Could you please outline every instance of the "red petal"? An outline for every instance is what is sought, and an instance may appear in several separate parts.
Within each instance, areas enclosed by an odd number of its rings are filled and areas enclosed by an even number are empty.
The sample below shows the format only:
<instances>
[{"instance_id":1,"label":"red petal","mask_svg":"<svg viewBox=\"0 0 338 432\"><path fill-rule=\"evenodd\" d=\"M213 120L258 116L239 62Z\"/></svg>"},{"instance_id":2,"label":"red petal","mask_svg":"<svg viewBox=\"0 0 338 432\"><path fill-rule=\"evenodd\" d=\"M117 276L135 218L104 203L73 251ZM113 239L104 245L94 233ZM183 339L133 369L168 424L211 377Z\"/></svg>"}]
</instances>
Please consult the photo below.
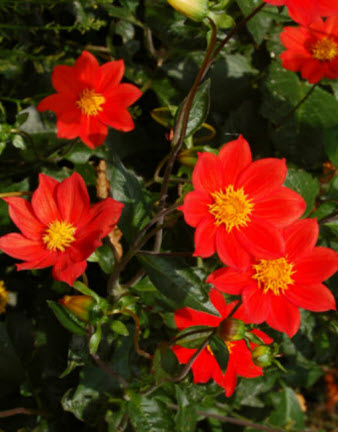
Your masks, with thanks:
<instances>
[{"instance_id":1,"label":"red petal","mask_svg":"<svg viewBox=\"0 0 338 432\"><path fill-rule=\"evenodd\" d=\"M63 93L76 96L81 89L79 84L75 76L74 72L73 67L68 66L64 65L59 65L54 68L52 75L52 84L56 91L60 93Z\"/></svg>"},{"instance_id":2,"label":"red petal","mask_svg":"<svg viewBox=\"0 0 338 432\"><path fill-rule=\"evenodd\" d=\"M201 223L204 217L209 215L208 209L208 205L212 203L211 197L205 193L200 191L193 191L188 193L185 197L183 206L181 206L180 210L183 211L184 215L185 222L189 225L195 227L200 223Z\"/></svg>"},{"instance_id":3,"label":"red petal","mask_svg":"<svg viewBox=\"0 0 338 432\"><path fill-rule=\"evenodd\" d=\"M81 238L76 240L71 246L69 250L69 255L72 261L77 262L83 261L87 259L96 249L102 245L101 237L102 239L102 232L98 229L95 231L90 231L84 235L82 234Z\"/></svg>"},{"instance_id":4,"label":"red petal","mask_svg":"<svg viewBox=\"0 0 338 432\"><path fill-rule=\"evenodd\" d=\"M213 327L217 327L222 319L204 312L197 311L190 308L183 308L175 311L175 323L178 329L181 330L187 327L201 325L209 326Z\"/></svg>"},{"instance_id":5,"label":"red petal","mask_svg":"<svg viewBox=\"0 0 338 432\"><path fill-rule=\"evenodd\" d=\"M296 271L293 277L296 284L304 285L309 284L316 284L327 279L335 273L338 269L338 254L334 251L330 249L322 247L316 247L307 255L296 261L294 270Z\"/></svg>"},{"instance_id":6,"label":"red petal","mask_svg":"<svg viewBox=\"0 0 338 432\"><path fill-rule=\"evenodd\" d=\"M308 26L320 17L320 11L318 5L318 0L292 0L287 3L289 13L291 18L298 23Z\"/></svg>"},{"instance_id":7,"label":"red petal","mask_svg":"<svg viewBox=\"0 0 338 432\"><path fill-rule=\"evenodd\" d=\"M284 251L285 246L281 231L263 219L257 217L253 217L246 227L241 227L235 234L237 238L241 243L243 247L247 249L251 254L257 258L272 259L277 258L282 256Z\"/></svg>"},{"instance_id":8,"label":"red petal","mask_svg":"<svg viewBox=\"0 0 338 432\"><path fill-rule=\"evenodd\" d=\"M273 341L273 339L267 335L267 334L262 331L258 329L254 329L250 332L252 333L259 337L264 343L265 344L271 344ZM252 345L256 346L255 344Z\"/></svg>"},{"instance_id":9,"label":"red petal","mask_svg":"<svg viewBox=\"0 0 338 432\"><path fill-rule=\"evenodd\" d=\"M117 201L112 198L107 198L92 206L89 211L87 217L83 218L80 222L78 226L77 233L77 238L80 239L87 234L92 231L96 231L100 230L100 235L102 239L104 237L113 230L119 219L124 205Z\"/></svg>"},{"instance_id":10,"label":"red petal","mask_svg":"<svg viewBox=\"0 0 338 432\"><path fill-rule=\"evenodd\" d=\"M336 0L318 0L320 11L320 15L325 17L327 16L337 15L338 15L338 1ZM333 22L337 23L338 18L335 16L333 18ZM325 20L325 25L327 26L329 20Z\"/></svg>"},{"instance_id":11,"label":"red petal","mask_svg":"<svg viewBox=\"0 0 338 432\"><path fill-rule=\"evenodd\" d=\"M247 268L249 264L250 260L250 256L246 250L238 240L234 229L229 233L225 230L224 224L218 227L216 235L216 247L217 253L222 262L232 267L243 270Z\"/></svg>"},{"instance_id":12,"label":"red petal","mask_svg":"<svg viewBox=\"0 0 338 432\"><path fill-rule=\"evenodd\" d=\"M319 283L320 284L302 286L297 284L290 286L288 290L285 291L285 297L291 302L295 305L304 309L316 312L320 312L330 310L330 309L335 310L336 306L335 299L331 291L324 285Z\"/></svg>"},{"instance_id":13,"label":"red petal","mask_svg":"<svg viewBox=\"0 0 338 432\"><path fill-rule=\"evenodd\" d=\"M23 270L38 269L49 267L54 265L58 258L58 257L57 253L51 253L50 251L46 250L37 258L37 256L33 261L23 262L25 263L16 264L17 270L19 271Z\"/></svg>"},{"instance_id":14,"label":"red petal","mask_svg":"<svg viewBox=\"0 0 338 432\"><path fill-rule=\"evenodd\" d=\"M281 332L286 332L290 338L295 335L298 330L300 325L300 315L298 307L289 302L284 295L276 296L272 294L270 296L270 312L266 320L267 323L273 328Z\"/></svg>"},{"instance_id":15,"label":"red petal","mask_svg":"<svg viewBox=\"0 0 338 432\"><path fill-rule=\"evenodd\" d=\"M223 146L219 153L219 159L222 164L222 169L224 177L225 185L231 184L234 185L239 175L252 161L251 151L248 142L241 136L236 140L232 141Z\"/></svg>"},{"instance_id":16,"label":"red petal","mask_svg":"<svg viewBox=\"0 0 338 432\"><path fill-rule=\"evenodd\" d=\"M121 60L113 61L108 62L100 66L96 86L95 88L97 92L101 94L118 85L122 79L124 72L124 62L121 58Z\"/></svg>"},{"instance_id":17,"label":"red petal","mask_svg":"<svg viewBox=\"0 0 338 432\"><path fill-rule=\"evenodd\" d=\"M212 284L219 290L224 292L228 294L237 295L241 294L244 288L248 286L253 283L251 277L250 273L247 272L243 273L231 268L221 268L210 274L206 281L208 283Z\"/></svg>"},{"instance_id":18,"label":"red petal","mask_svg":"<svg viewBox=\"0 0 338 432\"><path fill-rule=\"evenodd\" d=\"M223 384L224 382L224 387L226 396L229 397L233 394L236 387L237 381L237 376L236 371L231 361L229 361L228 364L224 377Z\"/></svg>"},{"instance_id":19,"label":"red petal","mask_svg":"<svg viewBox=\"0 0 338 432\"><path fill-rule=\"evenodd\" d=\"M69 97L68 95L66 96L63 94L53 94L48 96L41 101L37 106L37 110L41 112L48 110L53 111L56 115L58 117L76 109L76 98Z\"/></svg>"},{"instance_id":20,"label":"red petal","mask_svg":"<svg viewBox=\"0 0 338 432\"><path fill-rule=\"evenodd\" d=\"M281 187L274 192L272 196L259 201L255 205L254 209L255 215L264 219L276 227L285 227L295 221L304 213L306 206L304 199L297 193L285 187Z\"/></svg>"},{"instance_id":21,"label":"red petal","mask_svg":"<svg viewBox=\"0 0 338 432\"><path fill-rule=\"evenodd\" d=\"M105 103L103 111L99 113L98 118L101 122L107 125L116 129L124 132L128 132L134 129L134 122L130 114L124 106L116 104L110 103Z\"/></svg>"},{"instance_id":22,"label":"red petal","mask_svg":"<svg viewBox=\"0 0 338 432\"><path fill-rule=\"evenodd\" d=\"M81 128L81 111L77 108L70 111L65 112L62 114L60 114L57 120L57 137L60 138L73 139L80 136Z\"/></svg>"},{"instance_id":23,"label":"red petal","mask_svg":"<svg viewBox=\"0 0 338 432\"><path fill-rule=\"evenodd\" d=\"M15 224L21 231L25 236L31 239L40 240L43 232L45 230L45 226L36 218L31 205L28 201L22 198L15 197L2 198L9 206L9 213L10 217Z\"/></svg>"},{"instance_id":24,"label":"red petal","mask_svg":"<svg viewBox=\"0 0 338 432\"><path fill-rule=\"evenodd\" d=\"M199 355L192 365L192 369L195 383L205 383L209 381L213 377L215 369L220 369L218 364L214 357L205 349L199 354Z\"/></svg>"},{"instance_id":25,"label":"red petal","mask_svg":"<svg viewBox=\"0 0 338 432\"><path fill-rule=\"evenodd\" d=\"M269 294L263 294L263 291L256 285L252 285L244 289L242 294L243 304L250 322L258 324L266 320L269 313L270 307Z\"/></svg>"},{"instance_id":26,"label":"red petal","mask_svg":"<svg viewBox=\"0 0 338 432\"><path fill-rule=\"evenodd\" d=\"M60 220L61 218L56 202L56 188L59 182L52 178L43 174L39 174L39 186L33 194L31 202L32 202L32 207L35 213L39 220L46 225L56 220Z\"/></svg>"},{"instance_id":27,"label":"red petal","mask_svg":"<svg viewBox=\"0 0 338 432\"><path fill-rule=\"evenodd\" d=\"M80 83L82 88L86 87L89 88L95 88L95 85L99 76L99 65L95 57L87 51L83 51L80 57L76 61L73 67L73 71L75 79Z\"/></svg>"},{"instance_id":28,"label":"red petal","mask_svg":"<svg viewBox=\"0 0 338 432\"><path fill-rule=\"evenodd\" d=\"M86 261L78 262L75 263L71 261L67 253L59 254L59 258L53 268L52 275L55 280L62 281L67 283L72 286L74 282L85 270L87 265Z\"/></svg>"},{"instance_id":29,"label":"red petal","mask_svg":"<svg viewBox=\"0 0 338 432\"><path fill-rule=\"evenodd\" d=\"M215 251L215 238L217 227L214 223L213 219L210 215L209 217L204 219L197 227L195 231L195 249L194 256L208 257L212 255Z\"/></svg>"},{"instance_id":30,"label":"red petal","mask_svg":"<svg viewBox=\"0 0 338 432\"><path fill-rule=\"evenodd\" d=\"M192 181L195 189L197 190L206 192L208 194L214 192L219 191L223 189L225 184L223 180L222 168L221 163L218 157L211 153L203 152L204 153L199 153L197 162L192 175Z\"/></svg>"},{"instance_id":31,"label":"red petal","mask_svg":"<svg viewBox=\"0 0 338 432\"><path fill-rule=\"evenodd\" d=\"M179 363L184 364L188 362L192 356L196 351L196 349L190 349L177 345L175 345L171 347L172 350L175 354L179 362Z\"/></svg>"},{"instance_id":32,"label":"red petal","mask_svg":"<svg viewBox=\"0 0 338 432\"><path fill-rule=\"evenodd\" d=\"M232 349L231 358L231 362L232 362L237 375L248 378L252 378L263 375L262 368L257 366L253 363L251 353L247 347L244 340L234 342Z\"/></svg>"},{"instance_id":33,"label":"red petal","mask_svg":"<svg viewBox=\"0 0 338 432\"><path fill-rule=\"evenodd\" d=\"M309 253L314 248L318 238L319 228L318 224L316 219L304 219L296 222L289 226L284 229L285 249L289 260L292 261L300 258L304 255Z\"/></svg>"},{"instance_id":34,"label":"red petal","mask_svg":"<svg viewBox=\"0 0 338 432\"><path fill-rule=\"evenodd\" d=\"M308 80L310 84L313 84L318 82L325 76L326 66L325 62L320 62L319 60L313 59L309 59L302 65L301 72L302 78Z\"/></svg>"},{"instance_id":35,"label":"red petal","mask_svg":"<svg viewBox=\"0 0 338 432\"><path fill-rule=\"evenodd\" d=\"M0 249L7 254L14 258L29 261L38 260L47 253L43 246L41 241L29 239L18 233L10 233L0 238Z\"/></svg>"},{"instance_id":36,"label":"red petal","mask_svg":"<svg viewBox=\"0 0 338 432\"><path fill-rule=\"evenodd\" d=\"M107 134L107 126L102 123L97 117L93 116L82 116L81 120L80 135L80 139L89 147L93 149L98 146L102 145L106 138Z\"/></svg>"},{"instance_id":37,"label":"red petal","mask_svg":"<svg viewBox=\"0 0 338 432\"><path fill-rule=\"evenodd\" d=\"M214 306L218 311L220 314L222 319L226 318L230 313L235 306L237 302L232 302L228 304L226 302L224 297L220 292L215 289L211 289L209 295L211 301Z\"/></svg>"},{"instance_id":38,"label":"red petal","mask_svg":"<svg viewBox=\"0 0 338 432\"><path fill-rule=\"evenodd\" d=\"M273 158L266 158L253 162L240 176L237 183L236 188L244 187L244 192L248 195L250 199L258 200L267 197L282 185L286 177L287 171L285 160L281 160Z\"/></svg>"},{"instance_id":39,"label":"red petal","mask_svg":"<svg viewBox=\"0 0 338 432\"><path fill-rule=\"evenodd\" d=\"M57 187L56 191L58 207L62 218L62 220L69 222L76 226L83 215L89 212L90 204L87 188L83 179L78 173L74 173L74 174L60 183Z\"/></svg>"},{"instance_id":40,"label":"red petal","mask_svg":"<svg viewBox=\"0 0 338 432\"><path fill-rule=\"evenodd\" d=\"M106 105L112 105L121 106L125 108L131 105L141 97L142 93L140 89L134 85L130 84L122 83L111 89L108 89L104 94L105 99L106 97L107 103L101 107L105 110Z\"/></svg>"}]
</instances>

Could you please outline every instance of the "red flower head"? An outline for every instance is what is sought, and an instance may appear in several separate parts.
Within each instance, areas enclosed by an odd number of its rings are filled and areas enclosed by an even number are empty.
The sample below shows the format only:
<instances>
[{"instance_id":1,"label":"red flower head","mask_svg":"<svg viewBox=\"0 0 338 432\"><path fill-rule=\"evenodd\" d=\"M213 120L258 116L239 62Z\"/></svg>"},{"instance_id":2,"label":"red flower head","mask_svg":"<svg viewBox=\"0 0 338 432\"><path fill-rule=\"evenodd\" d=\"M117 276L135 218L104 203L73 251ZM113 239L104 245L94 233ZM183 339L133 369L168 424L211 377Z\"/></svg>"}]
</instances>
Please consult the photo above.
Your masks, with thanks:
<instances>
[{"instance_id":1,"label":"red flower head","mask_svg":"<svg viewBox=\"0 0 338 432\"><path fill-rule=\"evenodd\" d=\"M187 194L181 209L184 213L185 221L191 226L196 227L195 236L195 256L209 257L216 251L223 262L231 267L246 268L250 260L250 254L260 257L278 258L283 252L284 246L280 228L288 225L297 219L304 212L305 204L301 196L289 189L282 186L287 173L285 161L272 158L252 162L250 149L248 143L240 136L238 139L227 144L220 151L218 156L205 152L200 154L192 176L192 180L195 190Z\"/></svg>"},{"instance_id":2,"label":"red flower head","mask_svg":"<svg viewBox=\"0 0 338 432\"><path fill-rule=\"evenodd\" d=\"M120 82L124 73L124 60L112 61L100 66L94 56L87 51L83 51L81 55L75 62L74 66L59 65L54 68L52 75L52 83L57 93L49 96L42 100L36 108L40 111L51 110L57 115L57 137L71 139L78 137L90 148L98 147L103 143L107 135L107 126L126 132L130 131L135 127L132 118L126 108L132 104L143 94L135 85Z\"/></svg>"},{"instance_id":3,"label":"red flower head","mask_svg":"<svg viewBox=\"0 0 338 432\"><path fill-rule=\"evenodd\" d=\"M298 23L305 25L309 25L321 17L325 17L334 16L338 15L338 0L263 0L267 3L275 5L280 6L284 5L288 7L289 13L291 18Z\"/></svg>"},{"instance_id":4,"label":"red flower head","mask_svg":"<svg viewBox=\"0 0 338 432\"><path fill-rule=\"evenodd\" d=\"M102 244L101 239L107 235L115 226L121 214L123 204L111 198L105 199L91 207L86 186L80 174L74 173L71 177L59 182L48 176L40 174L39 179L39 186L32 196L31 203L22 198L14 197L3 198L9 205L9 216L22 232L8 234L0 238L0 249L9 255L26 262L17 265L17 270L36 269L53 266L53 278L72 285L75 279L86 270L86 259Z\"/></svg>"},{"instance_id":5,"label":"red flower head","mask_svg":"<svg viewBox=\"0 0 338 432\"><path fill-rule=\"evenodd\" d=\"M263 375L262 367L256 366L252 360L251 353L243 339L237 341L225 342L228 348L229 358L225 373L224 375L214 356L209 346L202 350L192 365L193 378L195 383L205 383L212 378L222 387L225 389L226 396L230 397L233 393L235 389L237 381L237 376L252 378ZM175 323L180 331L190 326L203 325L214 327L218 327L221 323L231 312L237 302L232 302L227 305L222 294L213 288L210 292L210 300L221 315L221 317L214 316L207 313L201 312L188 308L183 308L175 312ZM180 363L186 364L198 349L189 349L175 344L172 348ZM266 344L270 344L273 340L259 329L251 331L260 338ZM247 322L246 315L242 306L235 313L233 317ZM252 349L257 345L251 344Z\"/></svg>"},{"instance_id":6,"label":"red flower head","mask_svg":"<svg viewBox=\"0 0 338 432\"><path fill-rule=\"evenodd\" d=\"M241 294L244 306L250 322L259 323L265 321L272 327L281 332L285 332L291 337L298 331L300 323L299 307L315 312L326 311L335 308L335 300L331 292L322 282L331 276L338 268L338 254L330 249L322 247L315 247L318 236L318 225L314 219L302 219L284 229L285 249L285 255L277 260L265 259L253 260L246 270L241 272L228 268L219 269L210 275L206 282L212 283L218 290L235 295Z\"/></svg>"},{"instance_id":7,"label":"red flower head","mask_svg":"<svg viewBox=\"0 0 338 432\"><path fill-rule=\"evenodd\" d=\"M280 36L283 45L288 49L280 55L283 67L294 72L300 71L302 77L311 83L315 83L324 78L334 79L338 78L338 17L331 17L324 22L320 19L308 27L300 26L299 28L293 27L286 27Z\"/></svg>"}]
</instances>

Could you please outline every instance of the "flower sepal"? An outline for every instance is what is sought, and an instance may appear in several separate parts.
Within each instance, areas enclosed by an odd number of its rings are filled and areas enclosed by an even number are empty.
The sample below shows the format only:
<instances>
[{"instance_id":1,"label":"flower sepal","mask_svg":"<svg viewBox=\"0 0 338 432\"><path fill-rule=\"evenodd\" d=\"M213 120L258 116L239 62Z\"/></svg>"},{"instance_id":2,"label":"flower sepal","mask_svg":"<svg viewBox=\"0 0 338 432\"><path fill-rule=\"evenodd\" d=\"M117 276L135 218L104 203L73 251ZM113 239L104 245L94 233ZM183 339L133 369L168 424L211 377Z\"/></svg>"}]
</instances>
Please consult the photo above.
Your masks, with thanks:
<instances>
[{"instance_id":1,"label":"flower sepal","mask_svg":"<svg viewBox=\"0 0 338 432\"><path fill-rule=\"evenodd\" d=\"M246 327L243 321L235 318L227 318L221 322L217 330L217 334L221 337L222 340L227 341L235 341L240 340L245 338L246 332Z\"/></svg>"}]
</instances>

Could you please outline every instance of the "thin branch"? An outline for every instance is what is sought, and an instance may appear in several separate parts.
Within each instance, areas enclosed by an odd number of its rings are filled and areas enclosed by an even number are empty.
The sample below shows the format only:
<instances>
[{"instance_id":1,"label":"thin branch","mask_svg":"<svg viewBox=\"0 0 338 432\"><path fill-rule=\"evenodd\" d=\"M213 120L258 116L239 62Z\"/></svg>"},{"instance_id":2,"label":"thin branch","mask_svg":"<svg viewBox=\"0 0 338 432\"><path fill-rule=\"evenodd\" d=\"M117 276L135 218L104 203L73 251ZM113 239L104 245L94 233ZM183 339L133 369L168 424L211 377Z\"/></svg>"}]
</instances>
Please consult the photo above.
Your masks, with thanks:
<instances>
[{"instance_id":1,"label":"thin branch","mask_svg":"<svg viewBox=\"0 0 338 432\"><path fill-rule=\"evenodd\" d=\"M111 376L120 383L123 388L126 389L128 388L128 384L126 380L125 379L121 377L115 372L107 365L102 361L98 354L95 353L91 354L91 355L99 367L102 368L105 372Z\"/></svg>"},{"instance_id":2,"label":"thin branch","mask_svg":"<svg viewBox=\"0 0 338 432\"><path fill-rule=\"evenodd\" d=\"M136 253L143 255L165 256L189 257L193 257L193 252L158 252L146 250L140 250Z\"/></svg>"},{"instance_id":3,"label":"thin branch","mask_svg":"<svg viewBox=\"0 0 338 432\"><path fill-rule=\"evenodd\" d=\"M286 429L278 429L254 423L250 421L238 419L232 417L224 416L213 413L207 411L197 410L196 414L203 417L212 418L224 422L242 426L254 428L258 430L269 432L286 432ZM177 405L168 403L167 406L173 410L177 411L180 409Z\"/></svg>"},{"instance_id":4,"label":"thin branch","mask_svg":"<svg viewBox=\"0 0 338 432\"><path fill-rule=\"evenodd\" d=\"M279 129L287 120L291 118L300 107L309 97L315 89L318 84L317 82L316 84L314 84L306 94L292 110L284 117L282 119L279 124L275 125L274 128L275 131Z\"/></svg>"},{"instance_id":5,"label":"thin branch","mask_svg":"<svg viewBox=\"0 0 338 432\"><path fill-rule=\"evenodd\" d=\"M30 409L22 407L17 407L19 408L9 409L11 410L0 411L0 418L3 418L12 416L20 414L25 415L36 415L45 416L41 411L33 409Z\"/></svg>"},{"instance_id":6,"label":"thin branch","mask_svg":"<svg viewBox=\"0 0 338 432\"><path fill-rule=\"evenodd\" d=\"M317 223L321 224L319 225L324 224L337 221L338 219L338 211L336 211L331 214L323 218Z\"/></svg>"},{"instance_id":7,"label":"thin branch","mask_svg":"<svg viewBox=\"0 0 338 432\"><path fill-rule=\"evenodd\" d=\"M133 340L135 349L138 354L148 359L152 359L154 357L148 353L140 348L139 343L140 323L138 316L128 309L124 309L120 312L131 316L134 320L135 324L135 328Z\"/></svg>"},{"instance_id":8,"label":"thin branch","mask_svg":"<svg viewBox=\"0 0 338 432\"><path fill-rule=\"evenodd\" d=\"M29 196L33 195L32 194L32 192L26 191L19 191L17 192L8 192L0 193L0 198L12 197L14 196L18 197L26 195Z\"/></svg>"}]
</instances>

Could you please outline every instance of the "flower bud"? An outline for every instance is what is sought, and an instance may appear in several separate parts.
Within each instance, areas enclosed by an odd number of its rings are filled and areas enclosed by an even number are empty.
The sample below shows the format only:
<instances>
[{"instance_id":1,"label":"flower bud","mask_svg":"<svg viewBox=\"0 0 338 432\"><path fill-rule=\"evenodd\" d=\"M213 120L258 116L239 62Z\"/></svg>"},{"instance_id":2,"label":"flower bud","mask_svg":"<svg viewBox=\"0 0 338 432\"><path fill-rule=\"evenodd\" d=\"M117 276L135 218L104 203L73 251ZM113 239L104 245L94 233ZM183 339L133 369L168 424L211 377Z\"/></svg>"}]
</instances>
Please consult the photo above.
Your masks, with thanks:
<instances>
[{"instance_id":1,"label":"flower bud","mask_svg":"<svg viewBox=\"0 0 338 432\"><path fill-rule=\"evenodd\" d=\"M183 165L189 167L193 167L196 165L197 159L197 154L196 150L192 149L187 149L179 153L178 157L178 161Z\"/></svg>"},{"instance_id":2,"label":"flower bud","mask_svg":"<svg viewBox=\"0 0 338 432\"><path fill-rule=\"evenodd\" d=\"M195 21L199 21L203 20L206 16L208 11L208 0L168 0L168 3L175 9L179 12L191 19Z\"/></svg>"},{"instance_id":3,"label":"flower bud","mask_svg":"<svg viewBox=\"0 0 338 432\"><path fill-rule=\"evenodd\" d=\"M259 345L254 348L252 352L252 357L253 363L257 366L262 367L266 367L271 365L273 357L271 347L266 345Z\"/></svg>"},{"instance_id":4,"label":"flower bud","mask_svg":"<svg viewBox=\"0 0 338 432\"><path fill-rule=\"evenodd\" d=\"M243 339L245 335L246 329L244 322L238 319L234 318L230 318L222 321L219 326L217 332L220 337L225 341L235 341Z\"/></svg>"},{"instance_id":5,"label":"flower bud","mask_svg":"<svg viewBox=\"0 0 338 432\"><path fill-rule=\"evenodd\" d=\"M70 311L81 320L87 322L89 321L91 312L95 303L93 298L91 296L83 295L79 295L71 296L67 295L62 298L58 302Z\"/></svg>"}]
</instances>

